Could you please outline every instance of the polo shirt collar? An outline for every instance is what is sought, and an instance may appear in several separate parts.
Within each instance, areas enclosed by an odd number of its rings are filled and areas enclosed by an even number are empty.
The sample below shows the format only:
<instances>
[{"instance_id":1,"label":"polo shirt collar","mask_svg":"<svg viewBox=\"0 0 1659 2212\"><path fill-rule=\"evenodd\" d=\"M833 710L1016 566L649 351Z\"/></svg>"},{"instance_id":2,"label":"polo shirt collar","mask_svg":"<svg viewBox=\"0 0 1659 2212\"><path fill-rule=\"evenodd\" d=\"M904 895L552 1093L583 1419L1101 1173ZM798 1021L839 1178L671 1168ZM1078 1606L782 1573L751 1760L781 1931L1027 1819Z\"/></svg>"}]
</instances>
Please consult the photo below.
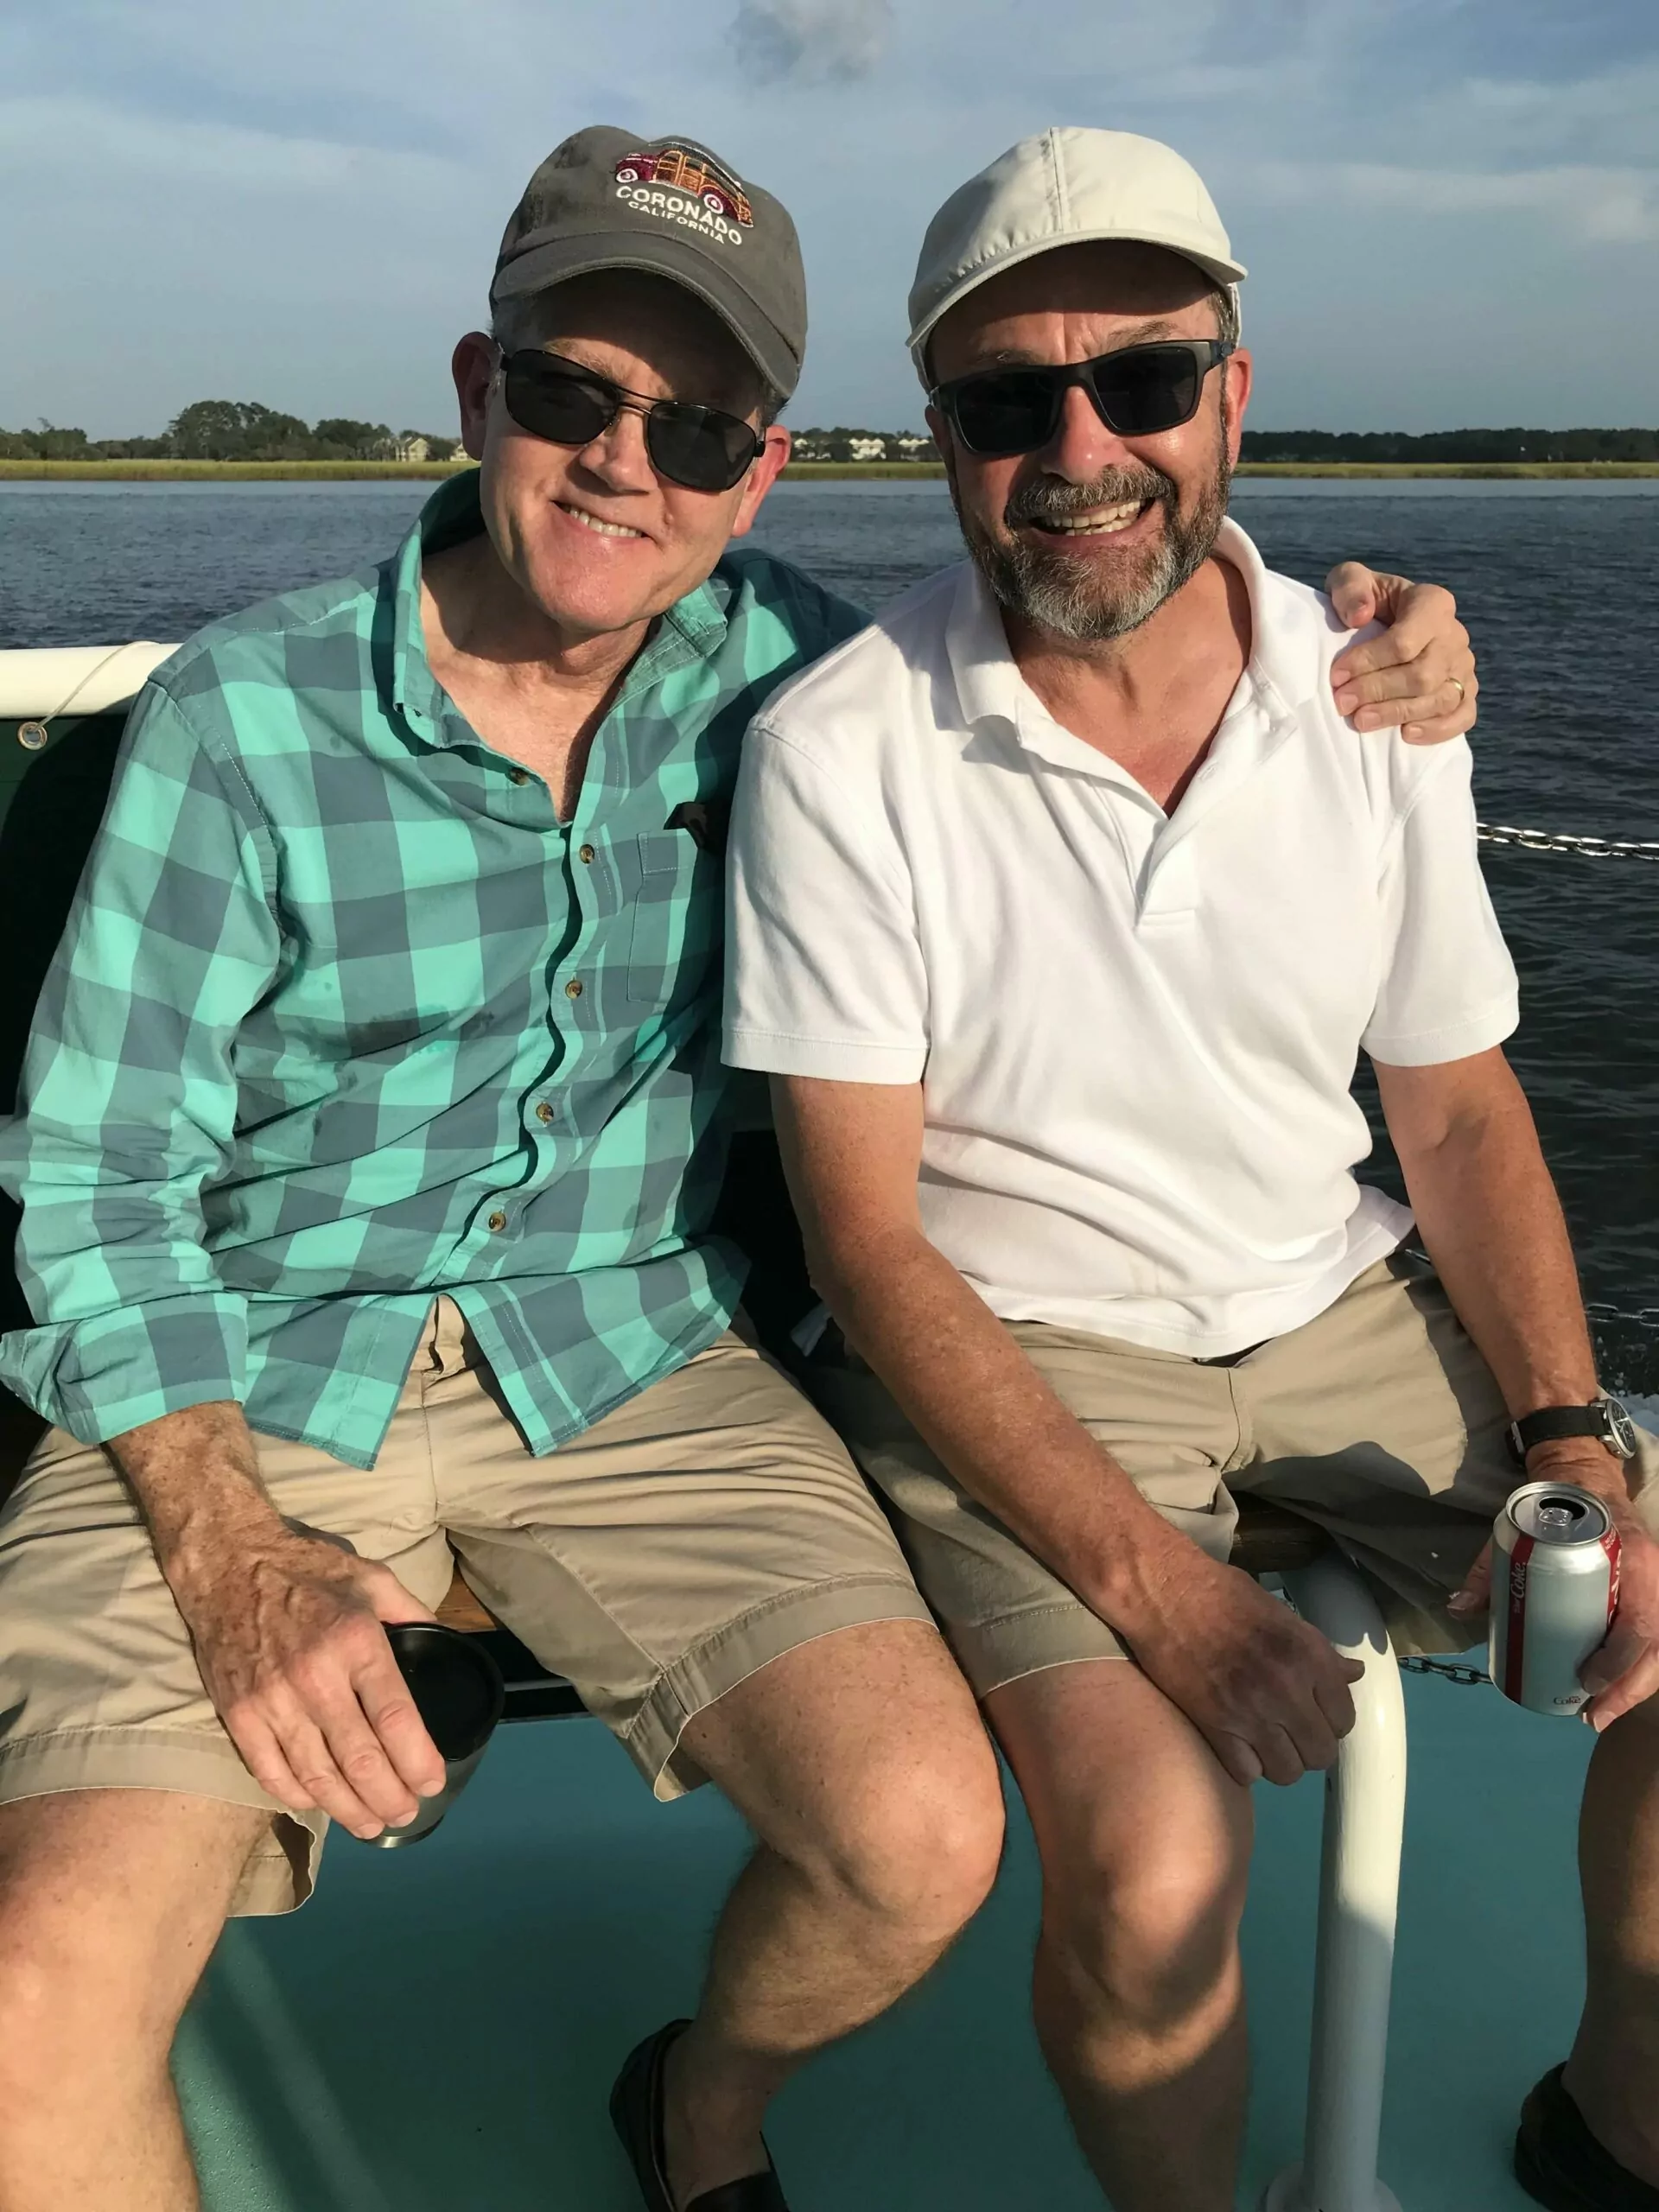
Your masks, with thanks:
<instances>
[{"instance_id":1,"label":"polo shirt collar","mask_svg":"<svg viewBox=\"0 0 1659 2212\"><path fill-rule=\"evenodd\" d=\"M960 568L946 624L944 648L965 725L996 719L1008 727L1023 749L1059 767L1116 785L1151 804L1139 783L1109 758L1058 723L1024 679L1011 652L998 602L971 559ZM1235 755L1224 777L1218 769L1200 810L1206 811L1220 785L1231 788L1238 771L1255 766L1288 734L1307 693L1306 677L1262 616L1266 568L1249 536L1229 518L1217 537L1216 553L1238 569L1246 581L1252 608L1252 646L1249 662L1216 736L1211 759L1218 761L1224 749ZM1252 725L1259 734L1258 744L1239 743ZM1179 811L1185 816L1192 806L1191 795Z\"/></svg>"},{"instance_id":2,"label":"polo shirt collar","mask_svg":"<svg viewBox=\"0 0 1659 2212\"><path fill-rule=\"evenodd\" d=\"M444 737L454 719L428 661L422 615L422 576L423 558L478 535L484 530L480 494L480 472L474 467L448 480L425 502L390 565L390 688L393 709L422 724L433 736ZM683 594L662 617L628 672L618 697L633 695L660 680L673 669L713 657L727 637L728 622L721 598L709 580Z\"/></svg>"}]
</instances>

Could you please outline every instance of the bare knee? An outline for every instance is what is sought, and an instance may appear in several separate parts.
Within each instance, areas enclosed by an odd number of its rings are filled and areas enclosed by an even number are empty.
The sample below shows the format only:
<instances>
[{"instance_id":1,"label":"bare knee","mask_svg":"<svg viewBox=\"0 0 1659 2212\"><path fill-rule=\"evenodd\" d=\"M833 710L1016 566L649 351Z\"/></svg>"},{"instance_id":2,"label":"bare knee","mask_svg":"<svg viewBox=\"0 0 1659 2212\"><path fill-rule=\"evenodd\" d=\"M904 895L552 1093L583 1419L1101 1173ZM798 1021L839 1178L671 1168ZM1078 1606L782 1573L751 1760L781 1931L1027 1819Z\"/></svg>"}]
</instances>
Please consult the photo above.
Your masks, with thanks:
<instances>
[{"instance_id":1,"label":"bare knee","mask_svg":"<svg viewBox=\"0 0 1659 2212\"><path fill-rule=\"evenodd\" d=\"M56 2102L113 2072L138 2074L164 2066L179 2018L219 1930L235 1876L264 1816L179 1797L159 1808L155 1792L73 1792L0 1808L0 2107L16 2095ZM169 1837L189 1837L198 1849L168 1854ZM178 1807L195 1807L201 1817L177 1819Z\"/></svg>"},{"instance_id":2,"label":"bare knee","mask_svg":"<svg viewBox=\"0 0 1659 2212\"><path fill-rule=\"evenodd\" d=\"M982 1903L996 1877L1004 1811L996 1760L971 1694L931 1627L907 1620L863 1624L796 1648L697 1717L685 1737L687 1748L748 1819L768 1848L815 1889L887 1927L869 1937L909 1955L942 1948Z\"/></svg>"},{"instance_id":3,"label":"bare knee","mask_svg":"<svg viewBox=\"0 0 1659 2212\"><path fill-rule=\"evenodd\" d=\"M1003 1841L1004 1810L996 1764L986 1740L966 1728L950 1742L877 1750L847 1783L822 1834L804 1841L802 1856L809 1872L849 1894L863 1910L921 1945L940 1946L952 1939L984 1903L995 1880Z\"/></svg>"},{"instance_id":4,"label":"bare knee","mask_svg":"<svg viewBox=\"0 0 1659 2212\"><path fill-rule=\"evenodd\" d=\"M0 2113L42 2113L84 2098L99 2099L118 2081L158 2076L163 2072L188 1988L169 2005L166 1977L148 1977L139 1965L133 1928L112 1926L107 1915L70 1894L54 1898L35 1885L0 1896Z\"/></svg>"},{"instance_id":5,"label":"bare knee","mask_svg":"<svg viewBox=\"0 0 1659 2212\"><path fill-rule=\"evenodd\" d=\"M1112 1849L1082 1854L1061 1869L1046 1869L1043 1942L1047 1967L1063 1976L1076 2001L1154 2030L1187 2018L1230 1988L1236 1970L1236 1944L1248 1878L1249 1836L1214 1830L1181 1836L1149 1833L1128 1844L1113 1836Z\"/></svg>"}]
</instances>

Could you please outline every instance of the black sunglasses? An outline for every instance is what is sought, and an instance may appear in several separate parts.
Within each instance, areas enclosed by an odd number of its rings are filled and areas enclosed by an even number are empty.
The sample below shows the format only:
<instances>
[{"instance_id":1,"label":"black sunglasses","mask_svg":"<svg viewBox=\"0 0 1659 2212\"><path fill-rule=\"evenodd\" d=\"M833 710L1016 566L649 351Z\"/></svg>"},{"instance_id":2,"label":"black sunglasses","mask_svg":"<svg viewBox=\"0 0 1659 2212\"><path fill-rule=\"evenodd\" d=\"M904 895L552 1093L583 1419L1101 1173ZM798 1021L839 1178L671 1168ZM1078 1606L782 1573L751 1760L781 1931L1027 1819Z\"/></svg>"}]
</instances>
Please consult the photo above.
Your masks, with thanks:
<instances>
[{"instance_id":1,"label":"black sunglasses","mask_svg":"<svg viewBox=\"0 0 1659 2212\"><path fill-rule=\"evenodd\" d=\"M1036 452L1049 443L1059 428L1066 391L1077 385L1087 392L1103 424L1121 436L1147 435L1174 429L1194 416L1208 372L1236 350L1232 340L1211 339L1160 342L1127 347L1080 363L1054 366L1023 365L973 372L939 385L929 394L966 450L986 458Z\"/></svg>"},{"instance_id":2,"label":"black sunglasses","mask_svg":"<svg viewBox=\"0 0 1659 2212\"><path fill-rule=\"evenodd\" d=\"M504 356L501 363L506 411L520 428L550 442L581 448L593 442L625 408L643 416L646 447L652 467L660 475L683 487L711 493L733 489L764 448L764 436L739 417L714 409L672 400L651 400L555 355L531 347Z\"/></svg>"}]
</instances>

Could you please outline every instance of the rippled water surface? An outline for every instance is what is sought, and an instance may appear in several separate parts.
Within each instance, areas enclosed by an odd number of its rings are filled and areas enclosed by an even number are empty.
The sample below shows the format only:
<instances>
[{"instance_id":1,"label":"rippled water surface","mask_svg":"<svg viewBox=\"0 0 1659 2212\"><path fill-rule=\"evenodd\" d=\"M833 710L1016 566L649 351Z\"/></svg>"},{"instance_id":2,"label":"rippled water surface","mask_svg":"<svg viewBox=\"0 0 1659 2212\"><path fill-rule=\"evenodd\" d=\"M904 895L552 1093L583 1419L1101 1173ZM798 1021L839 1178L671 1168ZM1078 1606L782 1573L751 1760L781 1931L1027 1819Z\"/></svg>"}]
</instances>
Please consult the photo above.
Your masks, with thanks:
<instances>
[{"instance_id":1,"label":"rippled water surface","mask_svg":"<svg viewBox=\"0 0 1659 2212\"><path fill-rule=\"evenodd\" d=\"M1474 634L1484 675L1477 787L1484 819L1659 841L1659 485L1245 483L1236 487L1235 512L1273 565L1310 581L1349 554L1452 585ZM1659 1301L1659 864L1546 857L1488 849L1487 875L1523 977L1523 1025L1512 1052L1533 1099L1573 1227L1590 1296L1630 1312ZM175 639L264 594L370 564L397 539L429 487L400 485L0 486L0 646ZM788 484L772 495L756 537L872 607L960 552L942 486ZM1610 1363L1631 1388L1659 1389L1653 1327L1628 1321L1604 1325Z\"/></svg>"}]
</instances>

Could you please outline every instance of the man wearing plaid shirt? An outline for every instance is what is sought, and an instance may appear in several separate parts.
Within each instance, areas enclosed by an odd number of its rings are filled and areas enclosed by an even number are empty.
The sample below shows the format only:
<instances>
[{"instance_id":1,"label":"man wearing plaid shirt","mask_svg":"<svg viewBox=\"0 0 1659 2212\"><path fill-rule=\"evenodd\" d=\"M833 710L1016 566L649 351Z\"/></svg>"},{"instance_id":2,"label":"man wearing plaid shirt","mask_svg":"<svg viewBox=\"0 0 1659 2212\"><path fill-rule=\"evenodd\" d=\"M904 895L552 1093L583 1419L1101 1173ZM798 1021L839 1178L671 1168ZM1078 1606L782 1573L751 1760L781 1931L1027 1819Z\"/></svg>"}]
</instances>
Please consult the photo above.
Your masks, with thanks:
<instances>
[{"instance_id":1,"label":"man wearing plaid shirt","mask_svg":"<svg viewBox=\"0 0 1659 2212\"><path fill-rule=\"evenodd\" d=\"M652 2036L625 2069L614 2109L653 2212L779 2212L760 2122L769 2095L806 2056L883 2010L931 1964L984 1897L999 1855L1001 1797L983 1732L882 1516L832 1433L734 1323L741 1269L708 1228L728 1134L718 1039L721 826L745 725L775 684L859 626L859 613L740 539L789 452L771 417L798 376L805 311L796 238L782 207L685 143L588 130L539 168L506 233L493 290L496 334L463 339L454 359L467 447L482 468L442 488L397 555L372 575L294 593L202 632L162 671L134 710L105 823L37 1018L19 1116L0 1133L0 1170L25 1207L20 1268L38 1325L0 1343L0 1376L54 1423L0 1520L0 2196L7 2212L180 2212L198 2200L165 2062L178 2016L227 1913L284 1911L308 1895L328 1818L367 1838L410 1818L444 1771L391 1658L382 1624L430 1618L458 1556L483 1599L612 1726L661 1798L714 1777L760 1839L723 1916L698 2018ZM1440 598L1416 607L1427 649L1370 682L1388 721L1464 646Z\"/></svg>"}]
</instances>

